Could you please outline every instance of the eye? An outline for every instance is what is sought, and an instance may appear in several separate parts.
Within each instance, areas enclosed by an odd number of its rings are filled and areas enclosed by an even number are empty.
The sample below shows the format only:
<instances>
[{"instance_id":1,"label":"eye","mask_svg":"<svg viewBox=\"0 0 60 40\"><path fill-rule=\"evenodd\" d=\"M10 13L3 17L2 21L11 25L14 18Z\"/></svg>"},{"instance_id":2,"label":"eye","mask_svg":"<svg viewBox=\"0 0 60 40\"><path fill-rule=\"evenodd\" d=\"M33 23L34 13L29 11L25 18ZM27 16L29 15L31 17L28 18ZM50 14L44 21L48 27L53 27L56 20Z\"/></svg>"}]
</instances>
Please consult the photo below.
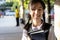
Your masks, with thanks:
<instances>
[{"instance_id":1,"label":"eye","mask_svg":"<svg viewBox=\"0 0 60 40\"><path fill-rule=\"evenodd\" d=\"M41 11L41 9L38 9L38 11Z\"/></svg>"},{"instance_id":2,"label":"eye","mask_svg":"<svg viewBox=\"0 0 60 40\"><path fill-rule=\"evenodd\" d=\"M31 9L34 11L36 9Z\"/></svg>"}]
</instances>

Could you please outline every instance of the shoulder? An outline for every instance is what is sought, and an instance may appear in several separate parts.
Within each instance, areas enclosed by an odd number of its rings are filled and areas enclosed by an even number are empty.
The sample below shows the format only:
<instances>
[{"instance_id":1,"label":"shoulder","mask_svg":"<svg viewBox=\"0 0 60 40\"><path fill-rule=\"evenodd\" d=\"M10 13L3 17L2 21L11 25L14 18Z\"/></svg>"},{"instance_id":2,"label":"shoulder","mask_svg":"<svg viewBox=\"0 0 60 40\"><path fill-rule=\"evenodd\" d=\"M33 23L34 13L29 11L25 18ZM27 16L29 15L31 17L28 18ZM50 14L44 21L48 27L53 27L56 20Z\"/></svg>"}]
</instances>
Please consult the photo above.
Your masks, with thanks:
<instances>
[{"instance_id":1,"label":"shoulder","mask_svg":"<svg viewBox=\"0 0 60 40\"><path fill-rule=\"evenodd\" d=\"M28 30L23 29L23 33L25 33L26 35L27 31Z\"/></svg>"}]
</instances>

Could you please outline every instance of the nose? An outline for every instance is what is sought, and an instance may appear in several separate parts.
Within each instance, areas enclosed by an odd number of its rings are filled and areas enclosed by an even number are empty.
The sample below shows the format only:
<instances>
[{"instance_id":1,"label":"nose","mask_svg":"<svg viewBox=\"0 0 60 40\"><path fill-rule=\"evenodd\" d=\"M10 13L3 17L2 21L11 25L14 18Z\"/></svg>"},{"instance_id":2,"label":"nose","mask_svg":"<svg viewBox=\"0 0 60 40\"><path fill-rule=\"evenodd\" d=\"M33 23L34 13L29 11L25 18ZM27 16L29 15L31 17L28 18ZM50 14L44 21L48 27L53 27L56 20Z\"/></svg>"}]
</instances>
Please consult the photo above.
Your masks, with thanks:
<instances>
[{"instance_id":1,"label":"nose","mask_svg":"<svg viewBox=\"0 0 60 40\"><path fill-rule=\"evenodd\" d=\"M35 14L38 14L38 10L35 10Z\"/></svg>"}]
</instances>

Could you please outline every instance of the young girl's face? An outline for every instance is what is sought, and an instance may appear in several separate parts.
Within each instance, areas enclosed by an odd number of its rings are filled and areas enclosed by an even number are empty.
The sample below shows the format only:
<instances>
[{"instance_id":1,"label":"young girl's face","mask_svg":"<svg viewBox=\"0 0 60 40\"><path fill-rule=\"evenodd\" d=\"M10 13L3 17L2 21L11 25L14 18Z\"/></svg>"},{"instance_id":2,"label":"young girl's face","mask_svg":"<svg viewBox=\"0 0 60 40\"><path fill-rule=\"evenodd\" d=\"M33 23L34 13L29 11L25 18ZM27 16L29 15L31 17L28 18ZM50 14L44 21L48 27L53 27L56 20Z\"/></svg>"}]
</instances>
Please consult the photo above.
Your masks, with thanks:
<instances>
[{"instance_id":1,"label":"young girl's face","mask_svg":"<svg viewBox=\"0 0 60 40\"><path fill-rule=\"evenodd\" d=\"M32 20L36 20L36 21L40 20L43 14L43 10L44 12L42 5L40 3L37 3L30 5L30 13Z\"/></svg>"}]
</instances>

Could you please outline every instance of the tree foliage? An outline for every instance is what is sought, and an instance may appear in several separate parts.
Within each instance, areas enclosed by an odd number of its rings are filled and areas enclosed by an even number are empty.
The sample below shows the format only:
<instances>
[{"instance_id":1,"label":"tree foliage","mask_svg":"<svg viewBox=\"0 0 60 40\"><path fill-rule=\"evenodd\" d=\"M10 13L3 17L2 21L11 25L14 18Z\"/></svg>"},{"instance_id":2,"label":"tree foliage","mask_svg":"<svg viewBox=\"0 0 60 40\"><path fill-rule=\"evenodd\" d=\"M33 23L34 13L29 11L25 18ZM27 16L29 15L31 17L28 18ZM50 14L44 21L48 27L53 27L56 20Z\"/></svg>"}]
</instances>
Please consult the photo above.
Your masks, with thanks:
<instances>
[{"instance_id":1,"label":"tree foliage","mask_svg":"<svg viewBox=\"0 0 60 40\"><path fill-rule=\"evenodd\" d=\"M28 6L29 0L25 0L24 3L24 8L27 9L28 9Z\"/></svg>"},{"instance_id":2,"label":"tree foliage","mask_svg":"<svg viewBox=\"0 0 60 40\"><path fill-rule=\"evenodd\" d=\"M6 11L6 7L12 7L13 3L14 2L7 2L0 5L0 10L4 11L5 9Z\"/></svg>"},{"instance_id":3,"label":"tree foliage","mask_svg":"<svg viewBox=\"0 0 60 40\"><path fill-rule=\"evenodd\" d=\"M15 9L16 5L19 9L20 7L20 0L6 0L6 2L8 2L9 3L9 2L13 2L13 4L12 6L11 6L11 10L14 11L15 11ZM12 4L12 3L10 3L11 4Z\"/></svg>"},{"instance_id":4,"label":"tree foliage","mask_svg":"<svg viewBox=\"0 0 60 40\"><path fill-rule=\"evenodd\" d=\"M51 7L52 5L53 7L55 0L50 0ZM44 4L48 4L48 0L42 0L46 3Z\"/></svg>"}]
</instances>

